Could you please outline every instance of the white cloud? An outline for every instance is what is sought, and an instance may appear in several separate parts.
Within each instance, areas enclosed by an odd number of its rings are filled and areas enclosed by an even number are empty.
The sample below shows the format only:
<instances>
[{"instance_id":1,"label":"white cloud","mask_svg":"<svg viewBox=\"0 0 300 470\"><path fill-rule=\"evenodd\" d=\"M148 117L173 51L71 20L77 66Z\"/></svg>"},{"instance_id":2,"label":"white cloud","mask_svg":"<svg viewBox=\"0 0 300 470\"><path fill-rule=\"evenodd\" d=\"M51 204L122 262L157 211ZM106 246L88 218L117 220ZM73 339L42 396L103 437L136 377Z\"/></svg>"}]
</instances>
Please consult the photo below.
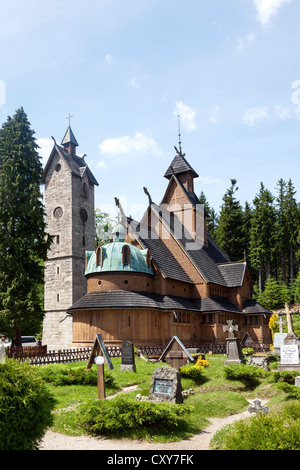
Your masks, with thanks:
<instances>
[{"instance_id":1,"label":"white cloud","mask_svg":"<svg viewBox=\"0 0 300 470\"><path fill-rule=\"evenodd\" d=\"M253 108L246 111L243 116L243 120L246 125L253 126L257 124L259 122L269 119L269 115L268 108L266 107L261 107L259 108Z\"/></svg>"},{"instance_id":2,"label":"white cloud","mask_svg":"<svg viewBox=\"0 0 300 470\"><path fill-rule=\"evenodd\" d=\"M106 62L109 64L114 61L115 61L115 57L109 54L108 53L105 57Z\"/></svg>"},{"instance_id":3,"label":"white cloud","mask_svg":"<svg viewBox=\"0 0 300 470\"><path fill-rule=\"evenodd\" d=\"M195 119L197 114L197 110L185 104L181 101L180 102L176 102L176 107L174 111L173 110L174 115L178 116L180 117L180 121L183 125L184 128L188 131L192 131L196 129L197 127L195 123Z\"/></svg>"},{"instance_id":4,"label":"white cloud","mask_svg":"<svg viewBox=\"0 0 300 470\"><path fill-rule=\"evenodd\" d=\"M220 107L217 105L209 109L209 121L213 123L217 123L217 119L220 111Z\"/></svg>"},{"instance_id":5,"label":"white cloud","mask_svg":"<svg viewBox=\"0 0 300 470\"><path fill-rule=\"evenodd\" d=\"M273 110L271 110L266 106L254 108L250 109L245 112L243 116L243 123L252 127L259 123L267 121L285 121L291 118L291 113L289 108L286 108L280 105L274 105Z\"/></svg>"},{"instance_id":6,"label":"white cloud","mask_svg":"<svg viewBox=\"0 0 300 470\"><path fill-rule=\"evenodd\" d=\"M106 167L106 163L105 162L100 160L99 162L98 160L97 167L105 168Z\"/></svg>"},{"instance_id":7,"label":"white cloud","mask_svg":"<svg viewBox=\"0 0 300 470\"><path fill-rule=\"evenodd\" d=\"M256 37L255 34L249 34L242 38L239 38L237 42L237 50L240 51L244 49L247 45L254 41Z\"/></svg>"},{"instance_id":8,"label":"white cloud","mask_svg":"<svg viewBox=\"0 0 300 470\"><path fill-rule=\"evenodd\" d=\"M150 134L141 132L136 132L134 137L127 136L111 138L104 140L99 146L102 154L112 156L121 155L131 153L141 153L160 154L161 151L157 143Z\"/></svg>"},{"instance_id":9,"label":"white cloud","mask_svg":"<svg viewBox=\"0 0 300 470\"><path fill-rule=\"evenodd\" d=\"M39 154L42 159L41 164L42 162L43 167L45 166L52 150L54 144L52 139L46 138L37 138L36 143L41 148L37 149Z\"/></svg>"},{"instance_id":10,"label":"white cloud","mask_svg":"<svg viewBox=\"0 0 300 470\"><path fill-rule=\"evenodd\" d=\"M128 85L131 87L135 89L140 89L140 86L139 81L137 77L133 77L129 80Z\"/></svg>"},{"instance_id":11,"label":"white cloud","mask_svg":"<svg viewBox=\"0 0 300 470\"><path fill-rule=\"evenodd\" d=\"M274 118L281 121L284 121L291 118L291 114L289 108L285 108L280 105L275 105L274 108Z\"/></svg>"},{"instance_id":12,"label":"white cloud","mask_svg":"<svg viewBox=\"0 0 300 470\"><path fill-rule=\"evenodd\" d=\"M292 0L254 0L254 4L256 5L258 21L259 20L263 27L265 27L269 24L271 17L275 16L281 6L291 3Z\"/></svg>"},{"instance_id":13,"label":"white cloud","mask_svg":"<svg viewBox=\"0 0 300 470\"><path fill-rule=\"evenodd\" d=\"M196 178L196 181L198 181L202 183L204 185L208 185L218 183L222 182L221 181L221 180L217 178L213 178L200 176Z\"/></svg>"}]
</instances>

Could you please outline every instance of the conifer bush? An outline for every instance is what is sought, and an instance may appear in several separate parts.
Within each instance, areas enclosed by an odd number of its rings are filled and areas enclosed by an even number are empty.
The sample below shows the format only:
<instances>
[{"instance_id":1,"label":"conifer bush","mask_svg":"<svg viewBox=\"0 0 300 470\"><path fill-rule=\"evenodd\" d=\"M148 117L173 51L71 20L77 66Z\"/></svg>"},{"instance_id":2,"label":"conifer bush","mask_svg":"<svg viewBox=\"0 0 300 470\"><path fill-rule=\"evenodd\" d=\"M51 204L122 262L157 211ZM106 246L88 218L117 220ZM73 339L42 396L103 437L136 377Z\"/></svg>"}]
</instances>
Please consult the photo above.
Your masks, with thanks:
<instances>
[{"instance_id":1,"label":"conifer bush","mask_svg":"<svg viewBox=\"0 0 300 470\"><path fill-rule=\"evenodd\" d=\"M224 372L226 379L234 381L235 380L243 382L247 389L254 389L260 383L260 379L266 377L269 373L263 369L259 367L250 365L245 365L241 364L241 365L232 364L224 367Z\"/></svg>"},{"instance_id":2,"label":"conifer bush","mask_svg":"<svg viewBox=\"0 0 300 470\"><path fill-rule=\"evenodd\" d=\"M152 428L156 430L171 430L181 425L185 416L192 410L189 406L181 404L177 405L166 403L153 403L146 401L139 401L127 397L121 396L110 400L104 400L92 401L81 405L77 413L77 423L88 433L94 435L106 435L112 437L123 437L131 434L137 431Z\"/></svg>"},{"instance_id":3,"label":"conifer bush","mask_svg":"<svg viewBox=\"0 0 300 470\"><path fill-rule=\"evenodd\" d=\"M55 404L55 399L38 373L39 372L27 363L21 364L13 360L7 360L6 364L0 364L0 450L33 450L38 449L39 442L42 438L45 432L46 428L52 425L52 417L51 412L54 408Z\"/></svg>"},{"instance_id":4,"label":"conifer bush","mask_svg":"<svg viewBox=\"0 0 300 470\"><path fill-rule=\"evenodd\" d=\"M97 368L87 369L84 366L80 367L66 367L48 366L43 368L39 372L41 376L45 382L50 383L57 386L76 385L97 385ZM105 383L112 385L114 384L114 379L109 371L105 371Z\"/></svg>"}]
</instances>

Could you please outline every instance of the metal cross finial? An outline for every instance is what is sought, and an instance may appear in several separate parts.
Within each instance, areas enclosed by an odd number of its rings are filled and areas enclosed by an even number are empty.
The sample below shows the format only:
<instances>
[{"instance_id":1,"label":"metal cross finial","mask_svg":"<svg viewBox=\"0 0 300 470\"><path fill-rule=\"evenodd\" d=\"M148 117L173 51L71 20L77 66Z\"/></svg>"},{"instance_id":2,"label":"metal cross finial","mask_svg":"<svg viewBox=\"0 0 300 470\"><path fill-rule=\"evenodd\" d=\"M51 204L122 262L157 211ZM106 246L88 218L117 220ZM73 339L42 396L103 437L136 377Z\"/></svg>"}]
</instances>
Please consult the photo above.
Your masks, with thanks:
<instances>
[{"instance_id":1,"label":"metal cross finial","mask_svg":"<svg viewBox=\"0 0 300 470\"><path fill-rule=\"evenodd\" d=\"M180 154L182 154L181 141L181 137L180 122L180 115L178 115L178 128L179 144L179 150Z\"/></svg>"},{"instance_id":2,"label":"metal cross finial","mask_svg":"<svg viewBox=\"0 0 300 470\"><path fill-rule=\"evenodd\" d=\"M68 119L69 119L69 128L70 126L70 120L73 116L74 115L70 115L70 112L69 115L65 118Z\"/></svg>"}]
</instances>

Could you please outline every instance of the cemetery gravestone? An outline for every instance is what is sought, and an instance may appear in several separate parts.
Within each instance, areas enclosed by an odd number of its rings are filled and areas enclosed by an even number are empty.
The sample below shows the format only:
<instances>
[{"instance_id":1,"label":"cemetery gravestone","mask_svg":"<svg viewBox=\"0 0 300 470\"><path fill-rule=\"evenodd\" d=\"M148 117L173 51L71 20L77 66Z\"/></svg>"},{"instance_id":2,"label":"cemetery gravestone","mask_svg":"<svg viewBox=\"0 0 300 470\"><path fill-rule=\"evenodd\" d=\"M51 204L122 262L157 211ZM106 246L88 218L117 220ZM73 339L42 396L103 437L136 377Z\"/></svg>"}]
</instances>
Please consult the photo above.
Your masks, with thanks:
<instances>
[{"instance_id":1,"label":"cemetery gravestone","mask_svg":"<svg viewBox=\"0 0 300 470\"><path fill-rule=\"evenodd\" d=\"M274 344L273 353L276 354L280 355L280 349L283 344L285 339L287 335L287 333L278 332L280 333L274 333Z\"/></svg>"},{"instance_id":2,"label":"cemetery gravestone","mask_svg":"<svg viewBox=\"0 0 300 470\"><path fill-rule=\"evenodd\" d=\"M226 356L225 365L232 364L241 364L245 363L245 360L241 350L239 339L236 337L234 332L239 330L238 325L233 325L233 320L227 320L227 326L223 326L223 330L224 332L228 331L228 338L226 338Z\"/></svg>"},{"instance_id":3,"label":"cemetery gravestone","mask_svg":"<svg viewBox=\"0 0 300 470\"><path fill-rule=\"evenodd\" d=\"M269 358L264 356L251 356L248 361L248 365L253 365L264 368L264 369L269 370Z\"/></svg>"},{"instance_id":4,"label":"cemetery gravestone","mask_svg":"<svg viewBox=\"0 0 300 470\"><path fill-rule=\"evenodd\" d=\"M174 336L166 348L163 352L159 359L159 362L165 362L173 368L175 368L178 370L183 366L189 362L193 362L194 359L177 336Z\"/></svg>"},{"instance_id":5,"label":"cemetery gravestone","mask_svg":"<svg viewBox=\"0 0 300 470\"><path fill-rule=\"evenodd\" d=\"M149 400L155 402L166 402L175 404L179 404L183 403L181 377L178 371L172 368L168 367L162 367L155 370L152 376L152 380L149 395Z\"/></svg>"},{"instance_id":6,"label":"cemetery gravestone","mask_svg":"<svg viewBox=\"0 0 300 470\"><path fill-rule=\"evenodd\" d=\"M133 343L132 343L128 341L122 344L122 361L121 365L120 370L124 371L131 371L136 372L135 360L134 349Z\"/></svg>"},{"instance_id":7,"label":"cemetery gravestone","mask_svg":"<svg viewBox=\"0 0 300 470\"><path fill-rule=\"evenodd\" d=\"M249 405L248 410L249 413L263 413L268 414L269 410L268 406L265 405L263 406L260 399L256 399L253 401L253 405Z\"/></svg>"},{"instance_id":8,"label":"cemetery gravestone","mask_svg":"<svg viewBox=\"0 0 300 470\"><path fill-rule=\"evenodd\" d=\"M4 364L6 361L6 350L5 346L4 341L1 340L0 351L0 364Z\"/></svg>"},{"instance_id":9,"label":"cemetery gravestone","mask_svg":"<svg viewBox=\"0 0 300 470\"><path fill-rule=\"evenodd\" d=\"M283 321L283 316L284 312L280 312L278 313L279 319L280 320L276 322L279 326L279 333L275 333L274 336L274 344L273 353L276 354L280 355L280 349L287 335L287 333L283 333L283 325L287 323L287 321Z\"/></svg>"},{"instance_id":10,"label":"cemetery gravestone","mask_svg":"<svg viewBox=\"0 0 300 470\"><path fill-rule=\"evenodd\" d=\"M287 319L288 328L288 332L286 337L284 340L280 350L280 363L278 366L278 371L287 370L300 370L299 351L300 339L294 332L292 319L291 314L288 303L285 303L285 311Z\"/></svg>"}]
</instances>

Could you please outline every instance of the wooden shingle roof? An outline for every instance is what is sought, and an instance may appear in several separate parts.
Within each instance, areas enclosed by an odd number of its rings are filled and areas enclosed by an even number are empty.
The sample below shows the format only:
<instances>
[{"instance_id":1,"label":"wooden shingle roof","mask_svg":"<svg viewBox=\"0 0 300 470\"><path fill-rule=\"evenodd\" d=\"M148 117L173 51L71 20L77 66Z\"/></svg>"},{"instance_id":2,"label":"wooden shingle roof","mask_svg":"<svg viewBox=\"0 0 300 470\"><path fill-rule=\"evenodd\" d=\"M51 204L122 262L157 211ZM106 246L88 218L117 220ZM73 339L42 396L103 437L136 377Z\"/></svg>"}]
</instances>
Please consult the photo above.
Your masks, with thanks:
<instances>
[{"instance_id":1,"label":"wooden shingle roof","mask_svg":"<svg viewBox=\"0 0 300 470\"><path fill-rule=\"evenodd\" d=\"M245 307L242 312L233 304L226 300L217 297L205 298L198 298L194 299L174 296L124 290L110 290L108 291L101 291L91 292L85 295L67 310L70 314L74 311L83 310L108 309L144 309L166 311L178 310L202 313L218 312L243 314L244 313L271 313L253 300L245 302Z\"/></svg>"}]
</instances>

